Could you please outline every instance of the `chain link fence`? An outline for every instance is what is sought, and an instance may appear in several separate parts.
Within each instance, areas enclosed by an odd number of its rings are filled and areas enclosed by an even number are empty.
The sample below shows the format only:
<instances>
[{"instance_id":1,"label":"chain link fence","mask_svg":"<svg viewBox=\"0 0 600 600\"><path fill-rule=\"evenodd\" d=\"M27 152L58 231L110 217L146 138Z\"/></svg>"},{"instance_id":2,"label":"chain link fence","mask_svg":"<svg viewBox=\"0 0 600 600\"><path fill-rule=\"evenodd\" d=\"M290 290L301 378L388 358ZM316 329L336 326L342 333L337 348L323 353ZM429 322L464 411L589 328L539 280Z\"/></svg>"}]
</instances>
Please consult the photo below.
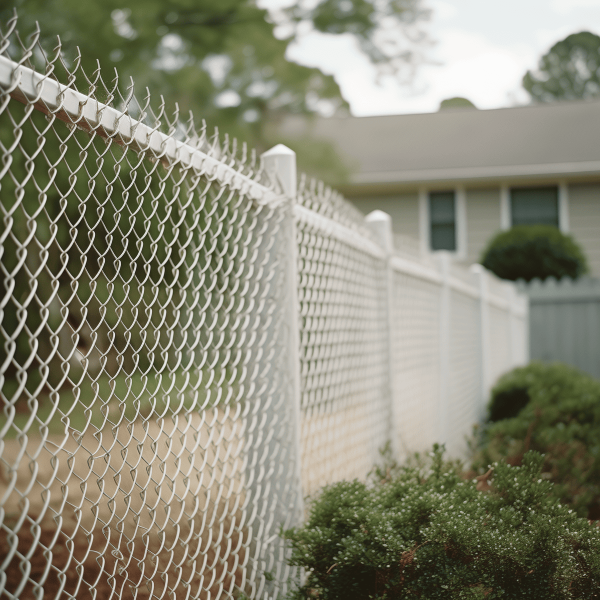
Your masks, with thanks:
<instances>
[{"instance_id":1,"label":"chain link fence","mask_svg":"<svg viewBox=\"0 0 600 600\"><path fill-rule=\"evenodd\" d=\"M376 215L366 220L335 192L302 177L297 190L293 152L276 148L261 158L160 107L104 82L100 73L86 74L60 54L44 55L37 35L26 43L18 37L16 19L5 25L0 42L0 253L0 394L0 598L279 598L299 574L285 564L286 548L279 531L302 521L304 496L335 480L366 476L386 440L392 440L398 458L442 440L457 455L472 424L480 417L486 391L497 374L527 360L527 304L508 286L482 271L470 272L451 265L447 256L437 261L421 259L411 250L394 251L389 221Z\"/></svg>"}]
</instances>

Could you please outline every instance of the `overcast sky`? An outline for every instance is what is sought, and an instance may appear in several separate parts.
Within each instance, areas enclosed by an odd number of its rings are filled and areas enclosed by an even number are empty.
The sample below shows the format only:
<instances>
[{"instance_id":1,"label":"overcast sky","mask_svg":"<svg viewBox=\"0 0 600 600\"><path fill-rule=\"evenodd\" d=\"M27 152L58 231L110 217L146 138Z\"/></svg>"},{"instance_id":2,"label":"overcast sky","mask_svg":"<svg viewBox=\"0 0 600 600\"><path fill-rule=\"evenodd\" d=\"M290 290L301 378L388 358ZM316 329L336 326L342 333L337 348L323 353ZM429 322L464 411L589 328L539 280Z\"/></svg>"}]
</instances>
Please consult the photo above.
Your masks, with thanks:
<instances>
[{"instance_id":1,"label":"overcast sky","mask_svg":"<svg viewBox=\"0 0 600 600\"><path fill-rule=\"evenodd\" d=\"M326 73L334 75L355 116L362 116L437 111L441 100L455 96L467 97L479 108L494 108L528 103L528 95L521 89L521 80L526 70L535 68L540 57L556 42L573 33L585 30L600 34L600 0L427 0L425 4L433 10L431 20L424 26L436 44L428 53L431 60L441 64L422 66L411 88L389 80L378 86L374 79L374 70L360 54L352 39L310 33L289 49L289 58L303 64L318 67ZM289 4L289 0L259 0L263 6Z\"/></svg>"}]
</instances>

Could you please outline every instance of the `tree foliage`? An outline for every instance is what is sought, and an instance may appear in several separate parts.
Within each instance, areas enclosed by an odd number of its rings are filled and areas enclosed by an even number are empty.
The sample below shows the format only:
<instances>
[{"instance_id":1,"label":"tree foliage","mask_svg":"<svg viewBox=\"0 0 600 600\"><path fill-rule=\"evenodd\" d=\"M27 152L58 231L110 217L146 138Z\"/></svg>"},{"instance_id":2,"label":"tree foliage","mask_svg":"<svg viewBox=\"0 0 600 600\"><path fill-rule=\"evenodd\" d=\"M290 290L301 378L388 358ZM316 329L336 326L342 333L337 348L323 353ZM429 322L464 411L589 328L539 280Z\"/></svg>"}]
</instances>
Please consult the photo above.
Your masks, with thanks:
<instances>
[{"instance_id":1,"label":"tree foliage","mask_svg":"<svg viewBox=\"0 0 600 600\"><path fill-rule=\"evenodd\" d=\"M378 69L381 75L391 74L401 77L407 66L417 66L423 59L422 50L427 38L425 32L417 25L429 17L429 11L417 0L389 0L385 2L374 0L322 0L316 4L304 2L293 3L291 7L283 11L284 20L288 18L296 37L307 24L322 33L336 35L351 34L363 52Z\"/></svg>"},{"instance_id":2,"label":"tree foliage","mask_svg":"<svg viewBox=\"0 0 600 600\"><path fill-rule=\"evenodd\" d=\"M477 108L471 101L466 98L460 97L453 97L446 99L442 100L440 104L439 110L454 109L458 108L463 109L465 108L470 109Z\"/></svg>"},{"instance_id":3,"label":"tree foliage","mask_svg":"<svg viewBox=\"0 0 600 600\"><path fill-rule=\"evenodd\" d=\"M91 79L99 66L104 79L112 80L117 69L120 77L119 91L124 95L132 77L138 94L144 95L147 87L154 96L162 95L168 108L178 104L180 116L192 110L196 116L263 151L272 142L265 127L284 113L331 113L348 107L333 77L311 68L289 61L286 57L287 48L310 29L334 35L352 35L368 57L378 68L399 73L405 65L414 62L422 35L412 33L427 14L420 8L422 0L398 0L383 3L372 0L323 0L308 10L300 2L287 9L269 11L258 6L255 0L106 0L9 0L0 6L0 21L5 24L16 8L19 15L19 29L23 32L33 31L36 20L42 27L46 51L52 54L58 34L63 42L62 50L69 64L80 59L82 71Z\"/></svg>"},{"instance_id":4,"label":"tree foliage","mask_svg":"<svg viewBox=\"0 0 600 600\"><path fill-rule=\"evenodd\" d=\"M600 95L600 36L586 31L572 34L557 43L541 58L536 72L527 71L523 79L523 86L535 101L542 102L550 102L558 100L571 100L592 98Z\"/></svg>"},{"instance_id":5,"label":"tree foliage","mask_svg":"<svg viewBox=\"0 0 600 600\"><path fill-rule=\"evenodd\" d=\"M255 0L11 0L0 3L0 25L6 33L16 9L21 40L12 35L6 52L16 60L25 60L41 72L49 71L43 53L51 59L49 75L64 83L71 81L80 90L139 117L149 89L152 109L173 132L189 127L189 110L194 113L198 130L202 119L261 151L282 140L269 138L270 126L283 113L315 114L327 107L331 112L347 106L333 77L287 60L286 50L309 26L332 33L353 35L365 45L370 38L378 48L382 18L416 20L419 0L382 5L361 0L349 0L341 5L348 17L334 27L330 1L322 2L305 14L282 11L272 13L258 6ZM90 145L88 134L70 128L35 111L29 115L19 102L12 102L0 113L0 146L10 154L10 175L3 176L0 212L9 231L1 263L14 276L12 291L7 278L0 281L0 297L28 298L36 281L31 275L45 261L46 268L40 276L38 294L50 294L53 283L47 273L59 274L57 295L72 317L93 328L104 322L112 328L114 355L124 352L129 335L143 332L118 325L119 317L100 305L111 297L117 303L123 288L119 283L110 291L113 280L129 281L130 275L148 265L155 286L174 285L177 272L170 251L185 228L164 227L176 207L155 199L177 197L169 189L168 174L157 164L145 170L138 167L139 159L113 145L108 149L97 136ZM15 337L15 349L0 345L0 363L14 352L7 376L16 377L17 365L28 365L27 390L36 395L42 367L28 358L32 353L29 337L17 315L24 313L15 299L4 306L8 335ZM43 312L32 307L26 314L29 331L43 331L36 337L42 362L51 364L49 382L58 389L65 378L50 335L62 326L63 314L52 314L50 328L43 329ZM339 177L345 170L328 144L305 140L296 147L300 166L307 165L320 177ZM40 23L40 46L32 45L31 37ZM93 278L96 287L91 300L84 289ZM182 210L175 222L183 223L190 213ZM371 52L372 60L382 67L385 61ZM275 33L288 25L288 37ZM22 266L23 247L27 256L26 268ZM402 58L391 53L387 55L390 61ZM48 225L57 221L55 234ZM134 92L139 101L129 101Z\"/></svg>"}]
</instances>

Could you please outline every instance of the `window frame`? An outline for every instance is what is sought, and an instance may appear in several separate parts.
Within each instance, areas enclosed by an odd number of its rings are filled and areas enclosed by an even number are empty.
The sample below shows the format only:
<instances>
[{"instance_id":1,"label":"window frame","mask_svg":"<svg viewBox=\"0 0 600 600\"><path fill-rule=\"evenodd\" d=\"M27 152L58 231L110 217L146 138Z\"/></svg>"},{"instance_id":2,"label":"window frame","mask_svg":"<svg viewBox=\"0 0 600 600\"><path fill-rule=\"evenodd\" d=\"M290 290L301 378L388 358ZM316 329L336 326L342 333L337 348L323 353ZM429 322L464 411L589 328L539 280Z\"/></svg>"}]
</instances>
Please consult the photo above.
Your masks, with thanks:
<instances>
[{"instance_id":1,"label":"window frame","mask_svg":"<svg viewBox=\"0 0 600 600\"><path fill-rule=\"evenodd\" d=\"M428 196L429 220L429 234L430 250L433 252L444 250L450 252L456 252L458 246L457 225L456 194L454 190L445 190L441 191L429 191ZM433 247L436 236L436 228L442 228L448 230L448 236L445 232L443 236L450 238L446 241L452 241L452 248L435 248ZM435 204L437 200L447 201L451 201L451 211L447 211L449 218L441 218L437 216L434 222ZM443 212L447 212L445 206Z\"/></svg>"},{"instance_id":2,"label":"window frame","mask_svg":"<svg viewBox=\"0 0 600 600\"><path fill-rule=\"evenodd\" d=\"M440 187L421 187L419 190L419 215L421 248L422 254L434 254L438 252L447 252L459 260L466 259L467 242L466 215L466 194L464 186L448 186ZM455 228L455 234L456 248L454 251L450 250L433 250L431 247L431 233L430 194L439 192L454 192Z\"/></svg>"},{"instance_id":3,"label":"window frame","mask_svg":"<svg viewBox=\"0 0 600 600\"><path fill-rule=\"evenodd\" d=\"M501 229L504 230L510 229L513 225L512 212L512 198L511 194L513 189L538 188L545 188L556 187L558 195L558 227L561 232L565 233L569 233L570 228L569 217L569 203L568 184L564 179L559 181L546 184L530 185L517 184L513 185L503 184L500 188L500 197Z\"/></svg>"},{"instance_id":4,"label":"window frame","mask_svg":"<svg viewBox=\"0 0 600 600\"><path fill-rule=\"evenodd\" d=\"M510 202L511 228L520 225L535 225L539 224L550 225L560 228L560 218L559 195L558 186L552 185L547 185L543 186L525 186L519 187L515 186L510 188ZM543 215L536 211L529 222L527 214L525 217L525 222L515 222L515 206L519 201L532 202L532 197L528 193L533 195L540 194L548 195L543 199L544 203L543 208L545 211L549 208L553 209L547 214L554 213L551 215L555 218L555 222L538 221L537 219L543 219ZM549 206L545 201L552 201L553 207ZM523 205L520 206L519 212L523 212ZM541 199L533 197L534 202ZM540 208L539 204L536 208Z\"/></svg>"}]
</instances>

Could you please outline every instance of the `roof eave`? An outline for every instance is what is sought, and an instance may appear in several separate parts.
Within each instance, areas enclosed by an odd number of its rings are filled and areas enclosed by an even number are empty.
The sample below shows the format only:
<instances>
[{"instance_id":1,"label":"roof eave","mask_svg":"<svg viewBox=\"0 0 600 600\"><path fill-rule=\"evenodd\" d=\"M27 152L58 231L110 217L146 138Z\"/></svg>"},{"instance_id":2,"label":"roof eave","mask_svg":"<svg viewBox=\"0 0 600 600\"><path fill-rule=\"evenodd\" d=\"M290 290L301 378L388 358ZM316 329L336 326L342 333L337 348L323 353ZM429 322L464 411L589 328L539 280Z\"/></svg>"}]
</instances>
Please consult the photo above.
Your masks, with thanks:
<instances>
[{"instance_id":1,"label":"roof eave","mask_svg":"<svg viewBox=\"0 0 600 600\"><path fill-rule=\"evenodd\" d=\"M383 190L395 188L409 188L458 184L471 184L478 185L493 183L545 180L600 178L600 161L588 161L584 162L526 165L521 165L455 168L357 173L351 176L350 180L340 186L343 192L377 189Z\"/></svg>"},{"instance_id":2,"label":"roof eave","mask_svg":"<svg viewBox=\"0 0 600 600\"><path fill-rule=\"evenodd\" d=\"M415 182L428 182L446 180L464 181L486 179L511 179L517 177L530 177L550 175L560 177L567 177L571 175L600 174L600 161L590 161L586 162L532 165L523 165L453 168L437 169L394 171L359 173L351 177L351 183L361 184L366 183L392 183Z\"/></svg>"}]
</instances>

